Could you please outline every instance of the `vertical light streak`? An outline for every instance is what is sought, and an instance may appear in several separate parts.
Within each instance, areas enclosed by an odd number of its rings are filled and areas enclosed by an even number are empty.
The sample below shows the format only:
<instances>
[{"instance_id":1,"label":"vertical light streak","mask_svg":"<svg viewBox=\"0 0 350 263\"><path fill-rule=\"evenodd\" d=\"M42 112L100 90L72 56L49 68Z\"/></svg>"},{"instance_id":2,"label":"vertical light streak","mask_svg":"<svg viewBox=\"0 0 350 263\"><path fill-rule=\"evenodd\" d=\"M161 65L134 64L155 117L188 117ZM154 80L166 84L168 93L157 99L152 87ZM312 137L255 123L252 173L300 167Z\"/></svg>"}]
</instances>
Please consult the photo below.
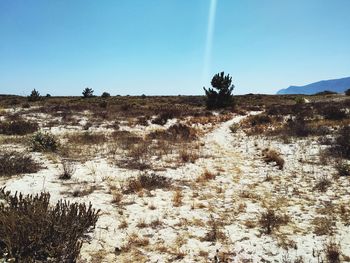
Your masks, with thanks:
<instances>
[{"instance_id":1,"label":"vertical light streak","mask_svg":"<svg viewBox=\"0 0 350 263\"><path fill-rule=\"evenodd\" d=\"M210 0L209 14L208 18L208 22L207 33L205 50L204 59L204 63L202 77L202 84L205 85L209 78L211 63L212 50L214 33L215 23L217 4L217 0Z\"/></svg>"}]
</instances>

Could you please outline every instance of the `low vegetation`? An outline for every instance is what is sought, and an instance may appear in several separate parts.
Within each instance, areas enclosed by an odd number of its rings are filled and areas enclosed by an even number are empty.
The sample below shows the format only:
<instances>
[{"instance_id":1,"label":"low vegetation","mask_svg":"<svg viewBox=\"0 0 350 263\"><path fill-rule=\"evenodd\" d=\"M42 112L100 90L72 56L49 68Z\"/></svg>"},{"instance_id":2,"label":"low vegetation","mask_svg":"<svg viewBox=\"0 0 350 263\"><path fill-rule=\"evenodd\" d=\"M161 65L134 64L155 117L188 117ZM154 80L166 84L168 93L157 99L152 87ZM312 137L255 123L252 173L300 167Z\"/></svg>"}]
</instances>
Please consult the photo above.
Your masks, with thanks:
<instances>
[{"instance_id":1,"label":"low vegetation","mask_svg":"<svg viewBox=\"0 0 350 263\"><path fill-rule=\"evenodd\" d=\"M32 150L34 151L43 152L53 152L57 151L59 145L58 140L55 136L49 133L37 132L38 133L34 134L30 141Z\"/></svg>"},{"instance_id":2,"label":"low vegetation","mask_svg":"<svg viewBox=\"0 0 350 263\"><path fill-rule=\"evenodd\" d=\"M91 206L86 206L85 204L71 203L64 201L60 201L54 206L49 206L50 194L46 193L42 193L34 196L30 195L24 196L20 194L11 195L11 193L3 188L0 191L0 226L0 258L10 261L21 262L75 262L78 258L82 242L86 237L85 235L94 228L98 218L99 211L94 210Z\"/></svg>"},{"instance_id":3,"label":"low vegetation","mask_svg":"<svg viewBox=\"0 0 350 263\"><path fill-rule=\"evenodd\" d=\"M36 132L37 131L39 127L37 123L19 119L17 120L0 122L0 134L11 135L24 135Z\"/></svg>"},{"instance_id":4,"label":"low vegetation","mask_svg":"<svg viewBox=\"0 0 350 263\"><path fill-rule=\"evenodd\" d=\"M40 168L40 165L33 160L29 154L17 152L15 151L0 151L0 177L3 176L9 176L27 173L33 173L37 172Z\"/></svg>"}]
</instances>

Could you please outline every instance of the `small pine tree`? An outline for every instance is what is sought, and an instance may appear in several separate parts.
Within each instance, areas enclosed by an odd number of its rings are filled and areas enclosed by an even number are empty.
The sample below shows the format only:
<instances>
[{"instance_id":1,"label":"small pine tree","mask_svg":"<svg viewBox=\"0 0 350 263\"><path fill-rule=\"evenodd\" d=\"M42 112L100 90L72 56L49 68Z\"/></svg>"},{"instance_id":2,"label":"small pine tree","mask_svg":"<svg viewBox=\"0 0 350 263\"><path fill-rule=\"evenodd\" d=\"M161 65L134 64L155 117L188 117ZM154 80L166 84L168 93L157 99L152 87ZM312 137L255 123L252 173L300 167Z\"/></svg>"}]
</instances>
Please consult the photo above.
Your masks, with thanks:
<instances>
[{"instance_id":1,"label":"small pine tree","mask_svg":"<svg viewBox=\"0 0 350 263\"><path fill-rule=\"evenodd\" d=\"M94 91L90 88L86 87L83 91L82 93L84 98L86 98L93 97L93 93Z\"/></svg>"},{"instance_id":2,"label":"small pine tree","mask_svg":"<svg viewBox=\"0 0 350 263\"><path fill-rule=\"evenodd\" d=\"M233 88L234 90L234 86L232 83L232 78L229 74L225 76L225 72L220 72L222 73L217 73L212 79L211 84L213 88L209 88L208 91L204 86L203 88L205 91L207 97L206 104L207 108L210 109L215 109L229 107L234 105L234 100L232 94Z\"/></svg>"},{"instance_id":3,"label":"small pine tree","mask_svg":"<svg viewBox=\"0 0 350 263\"><path fill-rule=\"evenodd\" d=\"M32 90L31 94L28 96L28 100L31 101L36 101L40 100L40 94L35 88L34 90Z\"/></svg>"},{"instance_id":4,"label":"small pine tree","mask_svg":"<svg viewBox=\"0 0 350 263\"><path fill-rule=\"evenodd\" d=\"M350 88L345 91L345 95L350 96Z\"/></svg>"}]
</instances>

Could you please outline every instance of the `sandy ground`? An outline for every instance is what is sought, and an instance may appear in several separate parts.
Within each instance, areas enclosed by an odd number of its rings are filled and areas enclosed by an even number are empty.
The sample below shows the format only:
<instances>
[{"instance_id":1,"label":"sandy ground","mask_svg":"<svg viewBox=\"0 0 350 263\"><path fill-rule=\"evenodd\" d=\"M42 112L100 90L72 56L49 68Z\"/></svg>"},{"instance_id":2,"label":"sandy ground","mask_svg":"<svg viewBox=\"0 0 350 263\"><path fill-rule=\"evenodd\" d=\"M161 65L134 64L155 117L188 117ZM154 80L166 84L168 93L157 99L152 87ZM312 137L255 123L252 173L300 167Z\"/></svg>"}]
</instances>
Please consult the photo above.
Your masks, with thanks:
<instances>
[{"instance_id":1,"label":"sandy ground","mask_svg":"<svg viewBox=\"0 0 350 263\"><path fill-rule=\"evenodd\" d=\"M122 194L121 201L117 204L112 202L111 185L118 187L129 178L139 175L139 171L119 168L103 156L76 165L76 170L71 180L65 181L58 179L61 169L61 165L42 153L33 153L35 159L41 162L45 168L34 174L2 180L0 184L9 190L27 193L50 192L52 204L62 198L76 202L91 202L94 208L102 210L95 230L91 235L91 240L82 247L80 262L215 262L216 258L230 262L281 262L288 259L294 260L301 256L307 262L318 262L323 255L325 244L331 239L341 244L344 262L350 254L350 226L346 226L332 209L342 204L349 205L350 195L349 178L335 179L326 192L319 192L313 188L321 176L330 177L336 172L331 165L319 164L318 153L323 148L311 139L294 141L288 144L261 136L246 136L242 130L232 134L229 128L233 123L238 123L246 116L235 116L231 120L219 124L200 139L199 158L195 162L154 172L172 179L172 189L159 189L132 194ZM280 213L288 216L289 221L271 234L264 234L258 222L261 215L269 207ZM279 151L285 162L283 171L273 164L265 164L261 153L266 147ZM334 235L316 235L314 218L333 218ZM198 179L207 170L216 177L205 181ZM91 193L77 198L72 195L90 189ZM174 195L181 195L179 204L174 202ZM58 135L64 128L56 129L52 131ZM216 233L215 238L208 238L209 232Z\"/></svg>"}]
</instances>

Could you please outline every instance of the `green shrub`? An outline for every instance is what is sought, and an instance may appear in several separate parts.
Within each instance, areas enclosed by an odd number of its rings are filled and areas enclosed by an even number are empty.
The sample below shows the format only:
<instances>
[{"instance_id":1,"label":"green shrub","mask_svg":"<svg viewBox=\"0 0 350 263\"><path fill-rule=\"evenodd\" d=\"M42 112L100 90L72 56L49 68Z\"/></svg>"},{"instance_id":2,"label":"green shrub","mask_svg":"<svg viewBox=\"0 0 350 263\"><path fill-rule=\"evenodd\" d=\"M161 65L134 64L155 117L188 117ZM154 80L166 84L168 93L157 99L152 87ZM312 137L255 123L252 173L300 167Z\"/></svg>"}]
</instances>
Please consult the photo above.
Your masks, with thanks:
<instances>
[{"instance_id":1,"label":"green shrub","mask_svg":"<svg viewBox=\"0 0 350 263\"><path fill-rule=\"evenodd\" d=\"M38 171L40 167L30 156L24 153L17 152L13 151L4 151L0 152L0 177L3 176L8 176L20 174L25 173L34 173Z\"/></svg>"},{"instance_id":2,"label":"green shrub","mask_svg":"<svg viewBox=\"0 0 350 263\"><path fill-rule=\"evenodd\" d=\"M345 95L350 96L350 88L345 91Z\"/></svg>"},{"instance_id":3,"label":"green shrub","mask_svg":"<svg viewBox=\"0 0 350 263\"><path fill-rule=\"evenodd\" d=\"M37 132L38 133L34 134L31 140L31 146L33 151L46 152L55 152L58 148L59 144L57 138L53 135L49 133Z\"/></svg>"},{"instance_id":4,"label":"green shrub","mask_svg":"<svg viewBox=\"0 0 350 263\"><path fill-rule=\"evenodd\" d=\"M88 207L87 205L75 203L71 204L69 202L60 200L55 206L50 206L50 193L44 193L24 196L20 194L11 195L11 193L3 188L0 191L0 257L7 261L16 262L76 262L82 245L82 241L86 238L86 234L94 229L98 218L99 210L92 209L91 203Z\"/></svg>"}]
</instances>

